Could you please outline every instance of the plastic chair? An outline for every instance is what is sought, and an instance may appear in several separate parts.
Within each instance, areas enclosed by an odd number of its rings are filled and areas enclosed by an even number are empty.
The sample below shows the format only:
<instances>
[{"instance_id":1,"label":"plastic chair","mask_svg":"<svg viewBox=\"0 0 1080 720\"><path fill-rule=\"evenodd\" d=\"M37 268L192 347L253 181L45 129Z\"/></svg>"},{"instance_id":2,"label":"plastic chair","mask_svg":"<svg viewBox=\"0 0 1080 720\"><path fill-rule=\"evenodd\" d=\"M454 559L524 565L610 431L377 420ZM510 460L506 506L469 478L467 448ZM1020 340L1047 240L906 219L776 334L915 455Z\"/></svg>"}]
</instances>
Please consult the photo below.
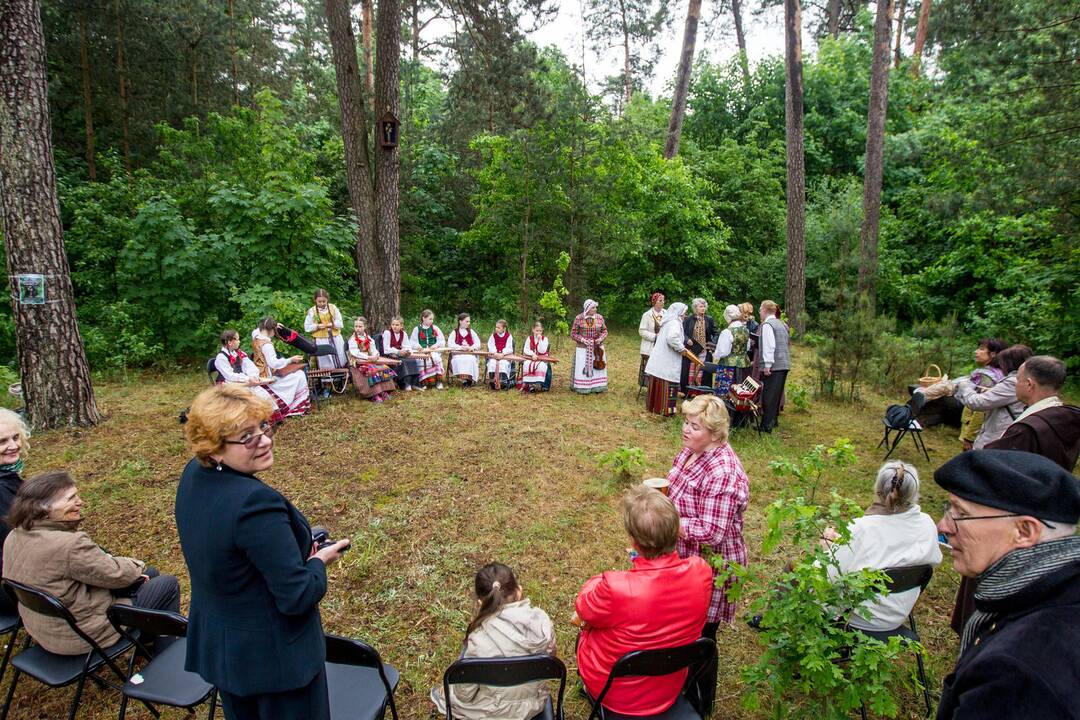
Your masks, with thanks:
<instances>
[{"instance_id":1,"label":"plastic chair","mask_svg":"<svg viewBox=\"0 0 1080 720\"><path fill-rule=\"evenodd\" d=\"M385 711L389 706L393 720L399 719L393 695L401 676L395 668L382 662L380 655L373 647L358 640L326 634L326 668L332 720L375 720L385 717Z\"/></svg>"},{"instance_id":2,"label":"plastic chair","mask_svg":"<svg viewBox=\"0 0 1080 720\"><path fill-rule=\"evenodd\" d=\"M679 694L674 704L662 713L650 716L628 716L608 710L601 703L616 679L624 677L662 676L674 673L685 668L690 668L687 687L717 654L715 641L708 638L700 638L691 643L673 648L633 651L622 656L612 667L605 685L595 701L590 698L593 708L587 720L628 720L632 717L640 719L646 717L652 720L701 720L703 716L690 702L683 693Z\"/></svg>"},{"instance_id":3,"label":"plastic chair","mask_svg":"<svg viewBox=\"0 0 1080 720\"><path fill-rule=\"evenodd\" d=\"M70 611L54 596L32 587L6 578L2 584L21 605L39 614L63 620L91 649L84 655L61 655L52 653L37 645L31 645L32 639L29 634L23 649L10 661L15 670L0 716L0 720L6 720L20 674L25 673L51 688L64 687L76 681L76 689L68 714L69 720L75 719L87 677L99 685L121 690L120 686L98 677L97 672L106 665L123 684L127 679L113 660L133 647L131 640L124 637L108 648L103 648L79 628ZM160 714L149 703L143 703L156 718Z\"/></svg>"},{"instance_id":4,"label":"plastic chair","mask_svg":"<svg viewBox=\"0 0 1080 720\"><path fill-rule=\"evenodd\" d=\"M446 720L453 720L450 686L456 684L469 683L499 687L509 687L542 680L559 680L559 687L554 708L549 694L544 709L532 720L564 720L563 703L567 672L564 662L551 655L532 655L528 656L493 658L464 658L458 660L448 667L443 676L443 688L446 705Z\"/></svg>"},{"instance_id":5,"label":"plastic chair","mask_svg":"<svg viewBox=\"0 0 1080 720\"><path fill-rule=\"evenodd\" d=\"M208 720L214 720L217 698L216 688L196 674L185 670L187 618L169 611L135 607L123 604L115 604L106 611L109 621L120 634L135 645L127 670L128 679L123 686L119 720L124 720L129 698L160 705L183 708L192 713L196 707L209 699ZM163 650L155 654L149 651L138 638L144 636L169 636L177 639ZM141 682L133 682L135 660L141 655L150 661L140 670Z\"/></svg>"},{"instance_id":6,"label":"plastic chair","mask_svg":"<svg viewBox=\"0 0 1080 720\"><path fill-rule=\"evenodd\" d=\"M17 640L18 631L22 626L21 619L17 613L12 615L4 614L0 614L0 637L11 635L7 640L7 644L0 666L0 680L1 682L8 665Z\"/></svg>"},{"instance_id":7,"label":"plastic chair","mask_svg":"<svg viewBox=\"0 0 1080 720\"><path fill-rule=\"evenodd\" d=\"M886 587L889 593L902 593L919 587L921 593L926 589L933 575L933 566L929 565L885 568L883 572L889 577ZM901 625L894 630L886 631L873 631L850 627L862 634L886 643L893 637L898 637L905 643L920 642L913 611L908 616L909 626ZM916 653L917 675L922 689L928 717L932 712L932 705L921 651ZM863 720L867 718L865 705L860 708Z\"/></svg>"}]
</instances>

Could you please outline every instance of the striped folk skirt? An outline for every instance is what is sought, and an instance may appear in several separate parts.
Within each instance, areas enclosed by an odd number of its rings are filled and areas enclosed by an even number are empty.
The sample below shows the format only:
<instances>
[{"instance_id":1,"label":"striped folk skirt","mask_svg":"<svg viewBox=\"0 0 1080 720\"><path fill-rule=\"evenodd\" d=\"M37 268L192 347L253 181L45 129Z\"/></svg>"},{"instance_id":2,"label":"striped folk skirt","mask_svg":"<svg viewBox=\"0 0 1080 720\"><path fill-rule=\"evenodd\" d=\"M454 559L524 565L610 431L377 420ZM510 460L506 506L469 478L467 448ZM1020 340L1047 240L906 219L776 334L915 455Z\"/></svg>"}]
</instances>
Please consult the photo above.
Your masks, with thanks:
<instances>
[{"instance_id":1,"label":"striped folk skirt","mask_svg":"<svg viewBox=\"0 0 1080 720\"><path fill-rule=\"evenodd\" d=\"M648 389L646 403L646 409L650 412L666 417L675 414L676 410L678 386L678 382L671 382L652 376L648 376Z\"/></svg>"}]
</instances>

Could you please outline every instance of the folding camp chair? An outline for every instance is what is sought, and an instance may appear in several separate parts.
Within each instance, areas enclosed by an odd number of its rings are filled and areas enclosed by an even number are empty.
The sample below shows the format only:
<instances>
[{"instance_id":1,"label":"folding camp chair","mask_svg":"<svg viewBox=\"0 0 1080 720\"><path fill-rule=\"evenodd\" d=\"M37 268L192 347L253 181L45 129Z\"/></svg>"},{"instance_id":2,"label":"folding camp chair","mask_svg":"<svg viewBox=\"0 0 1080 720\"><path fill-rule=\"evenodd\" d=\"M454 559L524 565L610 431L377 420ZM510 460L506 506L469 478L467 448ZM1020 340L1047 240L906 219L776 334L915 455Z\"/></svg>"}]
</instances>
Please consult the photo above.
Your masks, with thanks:
<instances>
[{"instance_id":1,"label":"folding camp chair","mask_svg":"<svg viewBox=\"0 0 1080 720\"><path fill-rule=\"evenodd\" d=\"M533 655L529 656L490 658L464 658L458 660L448 667L443 676L443 689L446 706L446 720L453 720L451 685L465 683L502 687L516 686L530 682L546 680L559 680L559 685L554 707L549 694L543 710L531 720L564 720L563 703L567 672L564 662L551 655Z\"/></svg>"},{"instance_id":2,"label":"folding camp chair","mask_svg":"<svg viewBox=\"0 0 1080 720\"><path fill-rule=\"evenodd\" d=\"M377 720L385 716L385 712L388 706L393 720L399 720L394 699L394 691L400 679L398 671L390 665L383 663L379 654L374 648L358 640L326 634L326 668L332 720Z\"/></svg>"},{"instance_id":3,"label":"folding camp chair","mask_svg":"<svg viewBox=\"0 0 1080 720\"><path fill-rule=\"evenodd\" d=\"M625 654L615 663L602 690L595 700L589 698L593 708L587 720L629 720L630 716L613 712L603 707L602 701L617 678L668 675L686 668L691 671L687 681L692 681L716 656L716 646L714 641L708 638L701 638L681 647L635 651ZM649 716L631 716L639 720L701 720L703 715L700 709L694 707L685 694L680 693L674 704L663 713Z\"/></svg>"}]
</instances>

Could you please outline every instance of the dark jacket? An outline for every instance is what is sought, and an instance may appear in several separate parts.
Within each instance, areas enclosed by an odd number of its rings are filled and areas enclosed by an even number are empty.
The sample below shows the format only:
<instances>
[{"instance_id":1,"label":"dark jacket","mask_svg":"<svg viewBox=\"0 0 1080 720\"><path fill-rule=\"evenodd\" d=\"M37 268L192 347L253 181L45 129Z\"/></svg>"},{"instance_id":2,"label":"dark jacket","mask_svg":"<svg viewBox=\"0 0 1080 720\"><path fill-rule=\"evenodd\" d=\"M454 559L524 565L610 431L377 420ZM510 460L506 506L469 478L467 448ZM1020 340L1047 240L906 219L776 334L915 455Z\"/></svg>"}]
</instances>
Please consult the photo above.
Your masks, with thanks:
<instances>
[{"instance_id":1,"label":"dark jacket","mask_svg":"<svg viewBox=\"0 0 1080 720\"><path fill-rule=\"evenodd\" d=\"M178 487L175 507L178 534L191 579L191 599L185 668L233 695L247 696L292 690L307 685L325 665L325 645L318 605L327 588L326 566L318 559L308 560L312 543L311 528L300 512L279 493L257 478L225 468L219 471L192 460L185 468Z\"/></svg>"},{"instance_id":2,"label":"dark jacket","mask_svg":"<svg viewBox=\"0 0 1080 720\"><path fill-rule=\"evenodd\" d=\"M1003 614L997 621L985 627L959 659L955 670L945 680L937 715L938 720L994 720L1080 719L1080 622L1080 563L1074 563L1048 575L1007 599L991 603L975 600L978 609Z\"/></svg>"},{"instance_id":3,"label":"dark jacket","mask_svg":"<svg viewBox=\"0 0 1080 720\"><path fill-rule=\"evenodd\" d=\"M18 473L10 471L0 471L0 549L11 530L4 519L11 508L15 496L22 483L22 479ZM14 614L17 609L6 592L0 591L0 613L9 614ZM0 554L0 574L2 574L2 554Z\"/></svg>"},{"instance_id":4,"label":"dark jacket","mask_svg":"<svg viewBox=\"0 0 1080 720\"><path fill-rule=\"evenodd\" d=\"M1014 422L1008 427L1000 438L986 445L987 449L1006 449L1026 451L1042 455L1058 464L1071 473L1075 467L1080 451L1080 407L1065 405L1058 407L1046 408Z\"/></svg>"},{"instance_id":5,"label":"dark jacket","mask_svg":"<svg viewBox=\"0 0 1080 720\"><path fill-rule=\"evenodd\" d=\"M706 358L705 347L694 340L693 334L693 330L697 320L696 315L687 315L684 319L683 323L684 335L687 348L704 361ZM705 334L706 342L710 344L714 347L719 333L715 320L710 316L706 314L705 319Z\"/></svg>"}]
</instances>

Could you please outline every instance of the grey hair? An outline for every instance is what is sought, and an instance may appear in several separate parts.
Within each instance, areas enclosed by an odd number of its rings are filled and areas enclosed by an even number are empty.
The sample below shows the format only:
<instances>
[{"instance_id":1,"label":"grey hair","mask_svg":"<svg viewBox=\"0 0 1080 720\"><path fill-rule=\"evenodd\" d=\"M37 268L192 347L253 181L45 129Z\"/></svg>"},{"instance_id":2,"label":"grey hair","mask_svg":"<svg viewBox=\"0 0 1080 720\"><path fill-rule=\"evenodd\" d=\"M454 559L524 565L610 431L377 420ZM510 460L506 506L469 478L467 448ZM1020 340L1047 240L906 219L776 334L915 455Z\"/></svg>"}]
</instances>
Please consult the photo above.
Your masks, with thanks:
<instances>
[{"instance_id":1,"label":"grey hair","mask_svg":"<svg viewBox=\"0 0 1080 720\"><path fill-rule=\"evenodd\" d=\"M25 453L29 448L28 440L31 434L28 426L23 416L7 408L0 408L0 425L7 425L12 427L19 433L21 441L21 453Z\"/></svg>"},{"instance_id":2,"label":"grey hair","mask_svg":"<svg viewBox=\"0 0 1080 720\"><path fill-rule=\"evenodd\" d=\"M1077 524L1067 524L1057 521L1047 521L1039 519L1043 526L1039 542L1041 543L1064 538L1071 537L1076 534L1077 528Z\"/></svg>"},{"instance_id":3,"label":"grey hair","mask_svg":"<svg viewBox=\"0 0 1080 720\"><path fill-rule=\"evenodd\" d=\"M702 298L694 298L691 302L691 309L696 310L697 305L701 305L707 308L708 304L706 300Z\"/></svg>"},{"instance_id":4,"label":"grey hair","mask_svg":"<svg viewBox=\"0 0 1080 720\"><path fill-rule=\"evenodd\" d=\"M903 512L916 505L918 501L919 483L918 471L913 465L898 460L886 462L878 471L875 483L875 494L878 500L892 512Z\"/></svg>"}]
</instances>

